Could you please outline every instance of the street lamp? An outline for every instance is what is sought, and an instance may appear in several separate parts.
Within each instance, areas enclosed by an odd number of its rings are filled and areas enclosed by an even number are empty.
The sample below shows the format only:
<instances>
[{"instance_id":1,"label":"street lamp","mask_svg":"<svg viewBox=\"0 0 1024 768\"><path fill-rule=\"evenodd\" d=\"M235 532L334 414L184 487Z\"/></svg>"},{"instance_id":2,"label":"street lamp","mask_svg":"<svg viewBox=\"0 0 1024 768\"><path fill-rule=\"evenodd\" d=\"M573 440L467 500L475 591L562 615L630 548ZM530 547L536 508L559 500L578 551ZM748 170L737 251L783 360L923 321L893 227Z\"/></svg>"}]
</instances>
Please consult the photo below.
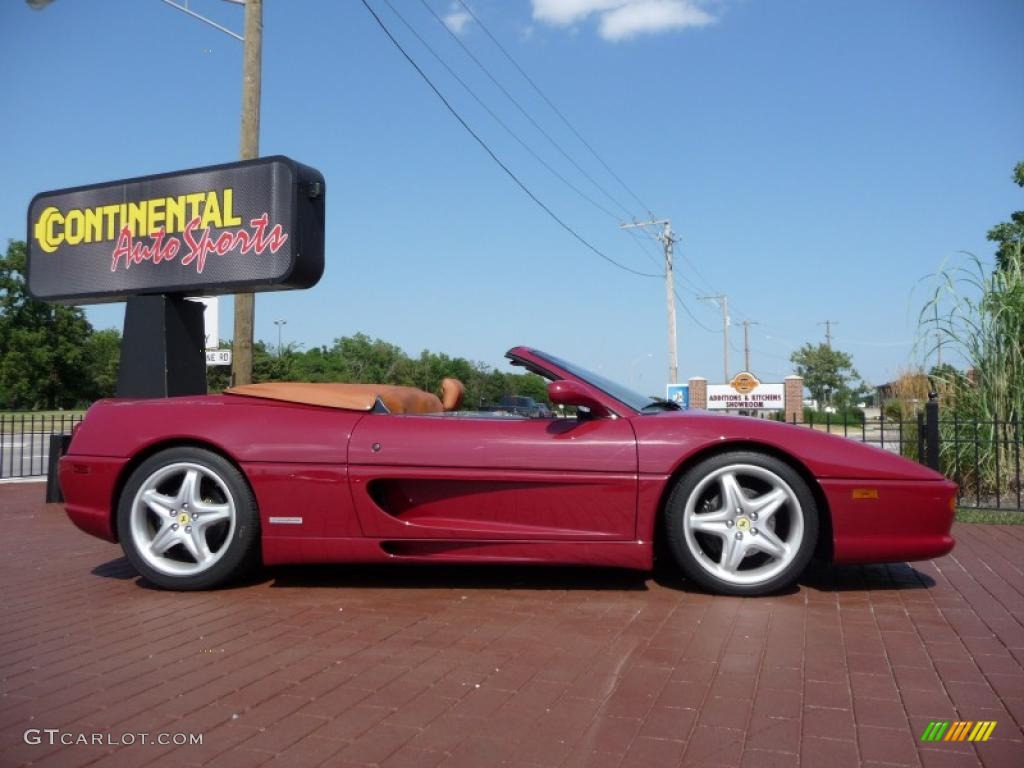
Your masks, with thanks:
<instances>
[{"instance_id":1,"label":"street lamp","mask_svg":"<svg viewBox=\"0 0 1024 768\"><path fill-rule=\"evenodd\" d=\"M287 324L287 320L283 319L279 319L272 322L277 326L278 334L278 357L281 357L282 353L282 326Z\"/></svg>"}]
</instances>

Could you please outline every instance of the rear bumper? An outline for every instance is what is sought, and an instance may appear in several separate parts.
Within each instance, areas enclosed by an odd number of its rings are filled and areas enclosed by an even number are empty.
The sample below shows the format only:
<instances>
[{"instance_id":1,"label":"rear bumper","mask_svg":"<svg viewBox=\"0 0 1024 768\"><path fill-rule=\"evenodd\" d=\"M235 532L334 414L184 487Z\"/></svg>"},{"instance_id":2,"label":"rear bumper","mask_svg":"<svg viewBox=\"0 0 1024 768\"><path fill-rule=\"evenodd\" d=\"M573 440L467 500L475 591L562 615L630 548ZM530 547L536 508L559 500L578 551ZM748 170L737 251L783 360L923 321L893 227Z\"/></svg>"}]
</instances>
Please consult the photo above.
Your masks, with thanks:
<instances>
[{"instance_id":1,"label":"rear bumper","mask_svg":"<svg viewBox=\"0 0 1024 768\"><path fill-rule=\"evenodd\" d=\"M893 481L821 480L820 484L830 505L833 530L834 561L838 563L866 563L923 560L941 556L951 551L955 543L951 535L951 528L955 514L956 484L946 480Z\"/></svg>"},{"instance_id":2,"label":"rear bumper","mask_svg":"<svg viewBox=\"0 0 1024 768\"><path fill-rule=\"evenodd\" d=\"M65 498L65 506L68 516L77 527L87 533L112 542L117 542L114 520L115 496L118 479L127 460L119 458L72 455L66 455L60 459L58 473L61 489Z\"/></svg>"}]
</instances>

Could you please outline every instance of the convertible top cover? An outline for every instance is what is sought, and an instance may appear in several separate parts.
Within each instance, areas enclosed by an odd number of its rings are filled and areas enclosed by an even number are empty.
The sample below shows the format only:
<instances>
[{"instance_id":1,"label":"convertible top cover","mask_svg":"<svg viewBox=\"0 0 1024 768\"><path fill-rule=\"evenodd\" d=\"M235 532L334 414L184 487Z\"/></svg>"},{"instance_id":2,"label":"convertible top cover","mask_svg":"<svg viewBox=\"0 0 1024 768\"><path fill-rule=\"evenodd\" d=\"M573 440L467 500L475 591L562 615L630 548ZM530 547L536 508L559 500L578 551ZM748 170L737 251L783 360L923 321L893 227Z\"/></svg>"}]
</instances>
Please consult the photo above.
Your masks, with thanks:
<instances>
[{"instance_id":1,"label":"convertible top cover","mask_svg":"<svg viewBox=\"0 0 1024 768\"><path fill-rule=\"evenodd\" d=\"M268 399L348 410L371 411L379 398L390 413L435 413L459 407L451 390L458 389L458 400L461 400L462 386L456 379L446 379L442 384L445 403L436 395L412 387L378 384L274 382L244 385L228 388L226 394Z\"/></svg>"}]
</instances>

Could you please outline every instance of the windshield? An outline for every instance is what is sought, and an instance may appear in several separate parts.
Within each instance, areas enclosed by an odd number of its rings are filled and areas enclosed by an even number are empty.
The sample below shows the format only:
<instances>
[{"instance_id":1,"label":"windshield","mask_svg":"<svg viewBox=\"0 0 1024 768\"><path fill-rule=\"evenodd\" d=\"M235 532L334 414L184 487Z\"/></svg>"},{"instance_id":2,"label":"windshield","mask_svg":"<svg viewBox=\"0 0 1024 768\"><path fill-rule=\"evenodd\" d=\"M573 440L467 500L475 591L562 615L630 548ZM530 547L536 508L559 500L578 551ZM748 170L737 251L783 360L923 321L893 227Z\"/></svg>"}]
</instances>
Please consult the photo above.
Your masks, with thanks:
<instances>
[{"instance_id":1,"label":"windshield","mask_svg":"<svg viewBox=\"0 0 1024 768\"><path fill-rule=\"evenodd\" d=\"M638 393L604 377L558 357L533 349L533 353L542 358L546 359L561 368L635 410L640 411L651 405L656 399Z\"/></svg>"}]
</instances>

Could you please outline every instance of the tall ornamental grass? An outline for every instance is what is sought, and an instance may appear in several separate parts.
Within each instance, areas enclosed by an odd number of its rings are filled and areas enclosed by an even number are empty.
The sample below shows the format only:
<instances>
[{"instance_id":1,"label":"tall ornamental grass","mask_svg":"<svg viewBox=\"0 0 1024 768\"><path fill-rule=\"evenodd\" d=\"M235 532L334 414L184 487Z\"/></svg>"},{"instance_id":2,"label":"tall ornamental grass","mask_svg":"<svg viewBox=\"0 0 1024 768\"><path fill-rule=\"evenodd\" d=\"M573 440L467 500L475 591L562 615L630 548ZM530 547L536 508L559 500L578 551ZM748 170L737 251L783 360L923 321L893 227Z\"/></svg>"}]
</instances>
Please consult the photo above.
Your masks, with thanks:
<instances>
[{"instance_id":1,"label":"tall ornamental grass","mask_svg":"<svg viewBox=\"0 0 1024 768\"><path fill-rule=\"evenodd\" d=\"M931 373L944 394L941 400L941 464L946 475L960 478L965 496L991 497L999 490L1004 496L1019 493L1022 434L1024 423L1024 260L1020 244L1014 245L1015 256L1008 259L1005 267L992 270L970 253L964 265L940 270L933 278L933 292L919 314L919 339L930 345L927 355L933 355L939 343L948 359L966 360L969 369L961 372L947 365Z\"/></svg>"}]
</instances>

